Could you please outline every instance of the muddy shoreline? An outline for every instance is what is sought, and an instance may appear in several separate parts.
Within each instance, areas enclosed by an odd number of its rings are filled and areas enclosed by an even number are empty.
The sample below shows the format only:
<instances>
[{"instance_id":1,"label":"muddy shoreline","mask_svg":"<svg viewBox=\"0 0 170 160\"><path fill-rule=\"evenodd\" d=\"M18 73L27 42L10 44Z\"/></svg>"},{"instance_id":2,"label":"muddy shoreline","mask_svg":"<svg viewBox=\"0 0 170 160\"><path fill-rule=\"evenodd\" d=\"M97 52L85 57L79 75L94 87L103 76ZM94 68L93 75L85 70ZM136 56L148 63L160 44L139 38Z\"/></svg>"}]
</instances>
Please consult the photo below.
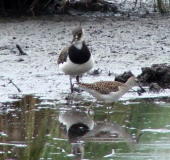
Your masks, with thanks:
<instances>
[{"instance_id":1,"label":"muddy shoreline","mask_svg":"<svg viewBox=\"0 0 170 160\"><path fill-rule=\"evenodd\" d=\"M71 30L81 22L86 34L86 42L90 48L94 57L96 63L95 66L91 72L84 75L81 81L90 82L102 80L114 80L114 77L127 71L131 71L136 76L142 73L141 67L150 67L154 64L158 64L165 63L169 64L170 60L170 16L152 15L148 15L147 17L143 18L133 16L129 17L114 17L116 16L102 17L62 16L43 16L35 18L6 19L0 19L0 28L1 32L0 37L0 70L1 74L0 79L0 94L1 98L0 102L13 101L14 95L19 95L34 94L43 98L54 99L61 101L65 100L65 94L69 94L69 78L58 70L56 63L59 54L63 47L69 44L72 38ZM21 55L16 47L18 43L27 55ZM19 88L23 92L19 93L16 88L7 80L11 79ZM95 76L91 73L98 69L101 71L99 75Z\"/></svg>"}]
</instances>

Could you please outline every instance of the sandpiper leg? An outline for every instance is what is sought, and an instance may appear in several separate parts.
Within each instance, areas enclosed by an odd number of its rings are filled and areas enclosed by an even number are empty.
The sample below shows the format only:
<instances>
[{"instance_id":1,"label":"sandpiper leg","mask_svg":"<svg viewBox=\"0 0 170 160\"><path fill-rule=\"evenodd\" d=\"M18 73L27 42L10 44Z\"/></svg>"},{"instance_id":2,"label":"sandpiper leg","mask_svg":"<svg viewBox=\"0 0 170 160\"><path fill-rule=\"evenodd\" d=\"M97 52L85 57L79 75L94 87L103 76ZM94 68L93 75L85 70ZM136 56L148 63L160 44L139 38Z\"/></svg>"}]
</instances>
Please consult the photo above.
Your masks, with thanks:
<instances>
[{"instance_id":1,"label":"sandpiper leg","mask_svg":"<svg viewBox=\"0 0 170 160\"><path fill-rule=\"evenodd\" d=\"M106 103L105 101L105 104L107 108L107 109L108 122L110 122L110 116L111 118L110 111L112 108L110 103ZM113 101L113 105L114 107L114 103ZM110 110L110 108L111 108L111 109Z\"/></svg>"},{"instance_id":2,"label":"sandpiper leg","mask_svg":"<svg viewBox=\"0 0 170 160\"><path fill-rule=\"evenodd\" d=\"M108 113L107 118L108 116L108 122L110 122L110 107L108 107Z\"/></svg>"},{"instance_id":3,"label":"sandpiper leg","mask_svg":"<svg viewBox=\"0 0 170 160\"><path fill-rule=\"evenodd\" d=\"M93 102L87 109L88 113L90 112L90 109L97 101Z\"/></svg>"},{"instance_id":4,"label":"sandpiper leg","mask_svg":"<svg viewBox=\"0 0 170 160\"><path fill-rule=\"evenodd\" d=\"M107 104L108 112L108 116L110 112L110 108Z\"/></svg>"},{"instance_id":5,"label":"sandpiper leg","mask_svg":"<svg viewBox=\"0 0 170 160\"><path fill-rule=\"evenodd\" d=\"M93 117L88 113L87 112L87 117L92 120L94 121Z\"/></svg>"}]
</instances>

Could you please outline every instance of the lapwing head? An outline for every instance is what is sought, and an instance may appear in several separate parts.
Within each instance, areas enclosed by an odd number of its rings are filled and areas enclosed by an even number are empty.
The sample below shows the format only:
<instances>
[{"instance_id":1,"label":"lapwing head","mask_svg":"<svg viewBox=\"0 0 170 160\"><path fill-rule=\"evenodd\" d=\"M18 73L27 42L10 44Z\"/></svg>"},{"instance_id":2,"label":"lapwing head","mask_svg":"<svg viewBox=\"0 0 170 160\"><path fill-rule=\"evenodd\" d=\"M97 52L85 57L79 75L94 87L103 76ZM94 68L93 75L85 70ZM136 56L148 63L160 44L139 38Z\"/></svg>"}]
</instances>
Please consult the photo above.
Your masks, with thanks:
<instances>
[{"instance_id":1,"label":"lapwing head","mask_svg":"<svg viewBox=\"0 0 170 160\"><path fill-rule=\"evenodd\" d=\"M81 26L77 26L79 27L74 28L72 32L73 38L72 43L82 43L84 40L84 30Z\"/></svg>"}]
</instances>

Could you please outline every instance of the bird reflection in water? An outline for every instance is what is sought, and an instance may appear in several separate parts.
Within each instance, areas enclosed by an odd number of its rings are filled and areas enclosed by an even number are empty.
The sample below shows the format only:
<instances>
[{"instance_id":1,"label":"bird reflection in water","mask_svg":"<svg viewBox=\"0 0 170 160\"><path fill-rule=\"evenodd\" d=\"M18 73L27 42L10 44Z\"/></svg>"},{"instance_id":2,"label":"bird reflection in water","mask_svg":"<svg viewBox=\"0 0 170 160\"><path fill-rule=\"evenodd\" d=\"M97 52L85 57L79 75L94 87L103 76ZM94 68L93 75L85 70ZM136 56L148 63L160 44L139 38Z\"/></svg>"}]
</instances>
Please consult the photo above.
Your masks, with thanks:
<instances>
[{"instance_id":1,"label":"bird reflection in water","mask_svg":"<svg viewBox=\"0 0 170 160\"><path fill-rule=\"evenodd\" d=\"M59 119L60 123L61 123L65 126L67 137L71 145L71 154L69 155L75 156L76 159L79 159L84 158L85 151L84 150L85 143L90 141L95 143L96 142L102 142L100 143L106 142L110 143L117 142L127 142L131 144L135 144L138 143L139 139L142 134L140 134L137 138L133 138L133 136L124 128L120 125L115 123L107 122L99 123L95 123L93 119L88 116L85 112L84 112L74 110L76 111L71 110L73 111L69 111L60 114Z\"/></svg>"},{"instance_id":2,"label":"bird reflection in water","mask_svg":"<svg viewBox=\"0 0 170 160\"><path fill-rule=\"evenodd\" d=\"M66 128L66 133L69 141L71 145L71 152L70 157L72 153L75 157L79 158L83 158L84 156L84 143L81 139L81 137L91 130L93 129L94 125L94 121L90 118L89 118L85 112L78 111L74 110L76 111L71 110L73 111L68 111L64 113L60 114L59 119L60 123L64 124Z\"/></svg>"}]
</instances>

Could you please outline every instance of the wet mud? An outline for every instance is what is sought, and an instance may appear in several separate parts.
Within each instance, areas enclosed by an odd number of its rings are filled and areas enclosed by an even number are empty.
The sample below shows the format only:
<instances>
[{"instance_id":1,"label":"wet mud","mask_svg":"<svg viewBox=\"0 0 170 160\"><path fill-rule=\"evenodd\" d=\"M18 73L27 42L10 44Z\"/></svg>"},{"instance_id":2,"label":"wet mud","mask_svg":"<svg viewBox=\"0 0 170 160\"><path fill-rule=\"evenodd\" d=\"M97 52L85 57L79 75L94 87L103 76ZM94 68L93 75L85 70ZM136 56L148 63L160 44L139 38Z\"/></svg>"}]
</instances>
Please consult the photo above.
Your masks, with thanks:
<instances>
[{"instance_id":1,"label":"wet mud","mask_svg":"<svg viewBox=\"0 0 170 160\"><path fill-rule=\"evenodd\" d=\"M69 77L60 71L56 63L61 50L71 42L72 38L71 32L73 28L82 22L82 25L85 30L86 42L94 57L95 61L95 67L90 72L83 75L80 81L87 82L93 82L103 80L114 80L116 76L130 71L133 75L137 76L147 85L152 82L157 83L161 86L165 83L166 88L168 88L168 79L169 71L165 72L158 66L152 65L165 63L169 64L170 60L170 40L170 21L169 16L151 15L146 18L134 17L135 16L125 17L118 17L114 16L102 17L94 16L90 17L86 16L59 16L44 16L33 18L8 19L0 19L0 27L1 31L0 38L0 69L1 73L0 80L0 88L1 102L16 100L12 97L18 97L14 95L34 94L34 95L49 99L55 99L62 102L70 91L69 86ZM156 74L155 70L162 73L162 80L159 84L157 79L158 79L161 74ZM154 73L155 75L154 80L150 81ZM18 90L13 84L17 86L21 92L18 92ZM167 70L169 66L165 66L164 69ZM26 56L22 54L26 52Z\"/></svg>"}]
</instances>

